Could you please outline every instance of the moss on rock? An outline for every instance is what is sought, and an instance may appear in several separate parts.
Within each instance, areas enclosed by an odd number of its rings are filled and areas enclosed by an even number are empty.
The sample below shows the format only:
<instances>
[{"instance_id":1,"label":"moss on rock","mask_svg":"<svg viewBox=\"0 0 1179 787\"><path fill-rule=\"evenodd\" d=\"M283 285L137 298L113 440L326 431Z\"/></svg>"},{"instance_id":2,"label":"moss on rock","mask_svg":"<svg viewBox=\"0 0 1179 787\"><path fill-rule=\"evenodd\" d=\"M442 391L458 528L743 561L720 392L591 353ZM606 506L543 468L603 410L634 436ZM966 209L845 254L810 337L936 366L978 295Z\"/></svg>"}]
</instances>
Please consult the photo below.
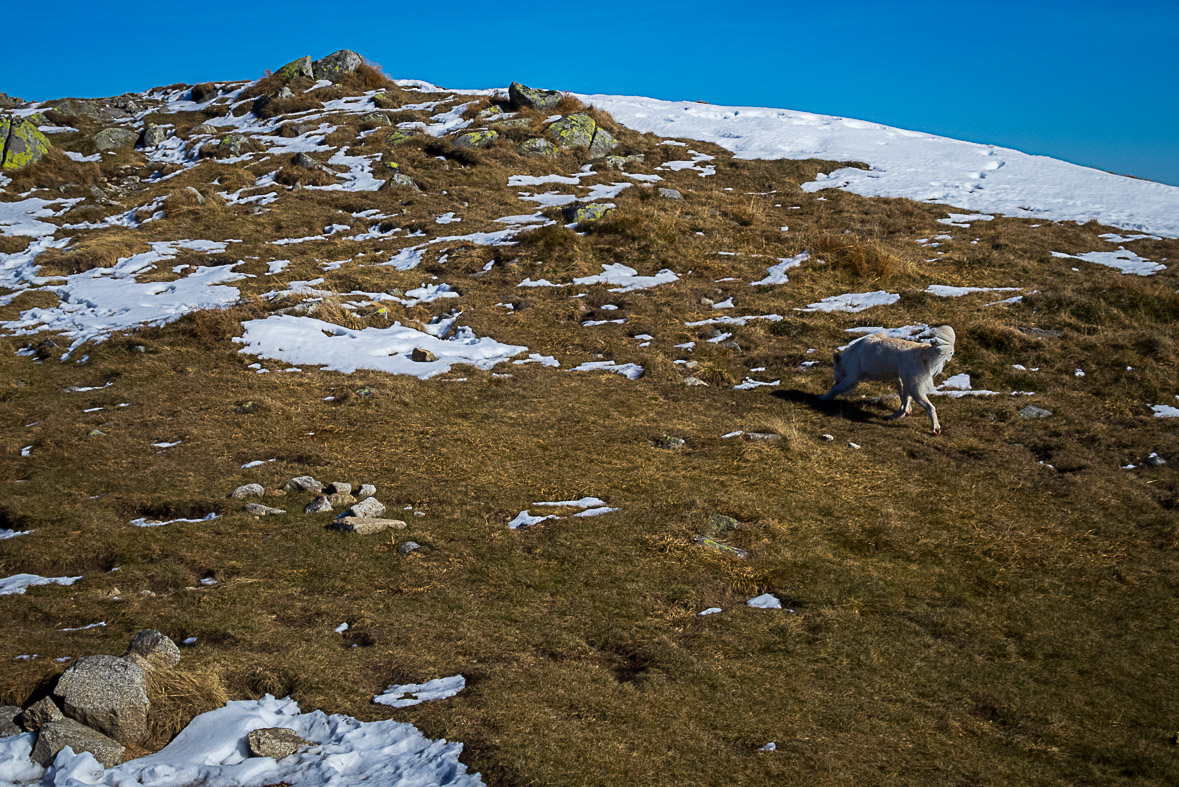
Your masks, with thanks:
<instances>
[{"instance_id":1,"label":"moss on rock","mask_svg":"<svg viewBox=\"0 0 1179 787\"><path fill-rule=\"evenodd\" d=\"M42 132L26 118L4 116L0 121L0 145L2 160L0 167L5 170L18 170L37 162L49 151L51 144Z\"/></svg>"}]
</instances>

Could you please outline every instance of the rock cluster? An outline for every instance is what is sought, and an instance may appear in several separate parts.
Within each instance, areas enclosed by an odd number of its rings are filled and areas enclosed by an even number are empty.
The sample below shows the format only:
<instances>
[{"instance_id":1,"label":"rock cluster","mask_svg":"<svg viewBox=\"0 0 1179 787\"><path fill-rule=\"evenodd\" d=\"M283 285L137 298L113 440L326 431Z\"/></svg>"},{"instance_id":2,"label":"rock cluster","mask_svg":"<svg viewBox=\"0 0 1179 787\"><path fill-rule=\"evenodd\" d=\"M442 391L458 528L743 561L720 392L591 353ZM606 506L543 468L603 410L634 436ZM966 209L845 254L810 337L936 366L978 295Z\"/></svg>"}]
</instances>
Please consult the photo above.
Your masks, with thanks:
<instances>
[{"instance_id":1,"label":"rock cluster","mask_svg":"<svg viewBox=\"0 0 1179 787\"><path fill-rule=\"evenodd\" d=\"M75 752L89 751L104 767L111 767L121 760L126 744L139 744L148 738L150 704L146 691L147 672L174 667L180 660L179 649L170 638L152 628L137 632L124 656L92 655L77 660L59 677L51 695L42 697L25 708L6 706L0 708L0 737L28 731L37 735L31 758L43 766L49 765L60 751L69 745Z\"/></svg>"},{"instance_id":2,"label":"rock cluster","mask_svg":"<svg viewBox=\"0 0 1179 787\"><path fill-rule=\"evenodd\" d=\"M367 534L393 529L403 529L408 526L403 520L383 518L387 508L375 496L377 492L376 486L370 483L361 483L354 489L352 484L340 481L325 484L310 476L298 476L288 480L280 490L274 490L271 495L281 495L302 493L313 495L313 499L304 506L304 513L311 514L332 512L342 508L343 512L336 516L330 527L344 532ZM229 495L230 499L241 500L267 496L267 491L261 484L251 483L237 487ZM284 514L285 510L250 501L244 504L243 509L246 513L256 516Z\"/></svg>"}]
</instances>

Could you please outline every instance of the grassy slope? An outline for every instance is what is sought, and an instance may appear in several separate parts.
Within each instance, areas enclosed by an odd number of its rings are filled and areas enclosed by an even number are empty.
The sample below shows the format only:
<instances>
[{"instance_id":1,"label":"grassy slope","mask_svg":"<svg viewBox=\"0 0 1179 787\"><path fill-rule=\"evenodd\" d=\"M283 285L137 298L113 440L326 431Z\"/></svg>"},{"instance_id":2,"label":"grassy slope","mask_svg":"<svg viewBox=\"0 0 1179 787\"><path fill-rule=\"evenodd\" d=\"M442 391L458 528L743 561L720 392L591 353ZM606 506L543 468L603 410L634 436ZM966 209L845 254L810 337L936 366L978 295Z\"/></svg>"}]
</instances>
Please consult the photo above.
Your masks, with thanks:
<instances>
[{"instance_id":1,"label":"grassy slope","mask_svg":"<svg viewBox=\"0 0 1179 787\"><path fill-rule=\"evenodd\" d=\"M717 175L659 172L687 202L660 200L638 186L620 194L616 214L586 236L545 229L511 250L465 246L408 274L356 262L323 275L319 263L406 245L328 240L275 248L265 241L317 233L347 212L379 207L434 236L495 228L490 219L529 210L505 184L509 173L571 173L583 162L570 154L554 164L523 160L505 142L445 165L417 144L389 153L426 188L425 194L289 192L261 216L244 207L173 205L167 217L131 233L109 230L76 235L96 251L43 257L49 270L108 264L146 240L241 238L225 261L260 256L240 269L262 275L270 258L293 260L278 282L323 276L334 291L415 287L433 273L462 291L463 322L480 334L558 356L565 367L600 356L644 365L643 379L514 366L505 379L461 367L432 382L365 372L256 375L231 341L242 320L288 304L249 300L225 313L202 313L98 345L85 366L16 357L22 338L0 338L2 527L35 527L38 533L0 543L0 572L85 575L71 588L48 587L1 599L8 632L0 648L0 701L25 702L63 668L51 658L120 651L139 627L199 638L182 665L221 681L233 697L292 693L304 707L405 721L466 745L464 760L489 781L506 784L876 782L1174 783L1179 769L1168 739L1179 713L1169 674L1179 658L1172 619L1177 592L1176 465L1122 471L1154 450L1173 456L1175 423L1151 418L1146 404L1169 403L1177 384L1175 271L1145 280L1048 254L1113 248L1096 237L1107 229L1000 219L959 230L936 223L946 208L798 189L828 162L737 162L715 147ZM923 416L883 423L893 402L855 399L825 406L814 398L829 385L828 349L846 341L845 326L950 322L960 342L947 373L970 372L976 388L1037 391L1036 396L937 400L946 434L934 439ZM424 512L392 537L353 538L325 530L326 518L302 515L303 495L272 500L293 513L263 520L245 516L224 495L249 480L274 488L299 474L377 484L382 502ZM630 294L515 289L524 276L565 281L619 260L648 274L667 266L684 276L679 283ZM740 314L787 314L784 322L735 329L740 352L705 344L709 332L683 323L716 314L699 300L733 294ZM505 523L533 501L600 495L621 512L509 531ZM368 703L386 685L463 673L469 688L454 698L394 712ZM128 205L223 177L245 185L278 165L264 160L234 167L210 163L137 193ZM790 310L826 295L883 288L902 293L900 304L855 315L800 314ZM1021 305L984 308L988 295L944 300L920 293L928 283L1034 287ZM744 523L727 540L750 551L747 561L718 556L690 543L717 511ZM803 264L783 287L749 288L775 258L825 247L828 265ZM380 313L321 310L355 326L423 320L454 303ZM685 151L627 131L623 149L647 154L645 172ZM91 179L153 169L127 151L81 173ZM143 530L126 524L133 517L197 516L222 511L216 521ZM1153 260L1179 257L1176 241L1142 241L1133 248ZM778 431L785 439L769 445L719 437L735 429ZM711 387L684 387L679 358L696 357ZM795 613L747 609L745 599L774 591ZM729 390L755 365L781 387ZM938 262L915 239L952 233ZM1036 422L1015 416L1030 401L1056 413ZM851 250L866 250L863 270L831 239L846 232ZM588 315L628 316L626 325L579 326ZM0 311L5 320L46 297L27 295ZM651 446L665 432L687 439L675 453ZM239 284L247 296L278 287L262 276ZM1061 329L1062 338L1033 340L1015 328ZM439 228L431 218L451 209L464 221ZM406 558L395 547L410 537L425 548ZM56 630L100 620L108 627L67 634ZM335 144L351 144L356 122L337 131ZM81 394L62 389L110 381L111 387ZM670 346L694 338L699 349L687 357ZM502 262L484 277L470 278L491 257ZM382 151L380 132L363 140L364 150ZM180 446L157 453L150 442L179 439ZM246 471L241 463L275 457L278 461ZM639 349L637 332L657 337Z\"/></svg>"}]
</instances>

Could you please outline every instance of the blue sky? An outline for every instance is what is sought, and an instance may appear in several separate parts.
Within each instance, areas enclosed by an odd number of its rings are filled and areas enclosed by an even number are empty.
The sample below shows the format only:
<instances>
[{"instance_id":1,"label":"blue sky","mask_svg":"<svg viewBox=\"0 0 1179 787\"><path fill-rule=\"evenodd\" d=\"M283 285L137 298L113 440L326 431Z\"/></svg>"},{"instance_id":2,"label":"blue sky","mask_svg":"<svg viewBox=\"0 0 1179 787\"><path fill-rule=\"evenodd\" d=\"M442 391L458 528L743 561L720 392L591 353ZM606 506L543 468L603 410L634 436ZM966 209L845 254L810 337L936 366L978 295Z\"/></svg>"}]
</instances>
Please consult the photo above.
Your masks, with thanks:
<instances>
[{"instance_id":1,"label":"blue sky","mask_svg":"<svg viewBox=\"0 0 1179 787\"><path fill-rule=\"evenodd\" d=\"M512 5L454 2L424 4L303 2L178 4L129 0L117 4L53 3L51 25L38 16L43 8L25 2L6 10L6 29L30 32L8 36L0 71L0 90L28 99L108 95L176 82L254 78L304 53L316 57L347 47L380 64L391 77L425 79L447 87L504 87L511 81L580 92L620 93L738 105L771 106L852 117L1046 155L1179 186L1179 64L1174 37L1179 25L1177 2L902 2L600 2Z\"/></svg>"}]
</instances>

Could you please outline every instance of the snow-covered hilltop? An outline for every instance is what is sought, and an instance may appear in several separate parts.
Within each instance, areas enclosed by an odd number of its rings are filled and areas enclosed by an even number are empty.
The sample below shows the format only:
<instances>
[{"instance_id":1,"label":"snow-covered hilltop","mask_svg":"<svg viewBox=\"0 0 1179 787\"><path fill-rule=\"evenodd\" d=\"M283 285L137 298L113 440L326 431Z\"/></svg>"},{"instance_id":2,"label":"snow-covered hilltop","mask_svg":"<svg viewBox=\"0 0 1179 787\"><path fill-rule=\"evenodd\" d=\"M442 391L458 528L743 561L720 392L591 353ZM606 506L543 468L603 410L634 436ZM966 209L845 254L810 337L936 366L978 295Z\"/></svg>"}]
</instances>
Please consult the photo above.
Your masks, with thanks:
<instances>
[{"instance_id":1,"label":"snow-covered hilltop","mask_svg":"<svg viewBox=\"0 0 1179 787\"><path fill-rule=\"evenodd\" d=\"M864 162L871 169L843 168L804 187L811 191L839 187L863 196L897 197L955 206L978 212L1083 223L1093 219L1113 227L1179 238L1179 188L1118 175L1005 148L961 141L852 119L782 109L720 106L695 102L594 94L579 97L608 112L619 122L638 131L715 143L743 159L817 159Z\"/></svg>"}]
</instances>

